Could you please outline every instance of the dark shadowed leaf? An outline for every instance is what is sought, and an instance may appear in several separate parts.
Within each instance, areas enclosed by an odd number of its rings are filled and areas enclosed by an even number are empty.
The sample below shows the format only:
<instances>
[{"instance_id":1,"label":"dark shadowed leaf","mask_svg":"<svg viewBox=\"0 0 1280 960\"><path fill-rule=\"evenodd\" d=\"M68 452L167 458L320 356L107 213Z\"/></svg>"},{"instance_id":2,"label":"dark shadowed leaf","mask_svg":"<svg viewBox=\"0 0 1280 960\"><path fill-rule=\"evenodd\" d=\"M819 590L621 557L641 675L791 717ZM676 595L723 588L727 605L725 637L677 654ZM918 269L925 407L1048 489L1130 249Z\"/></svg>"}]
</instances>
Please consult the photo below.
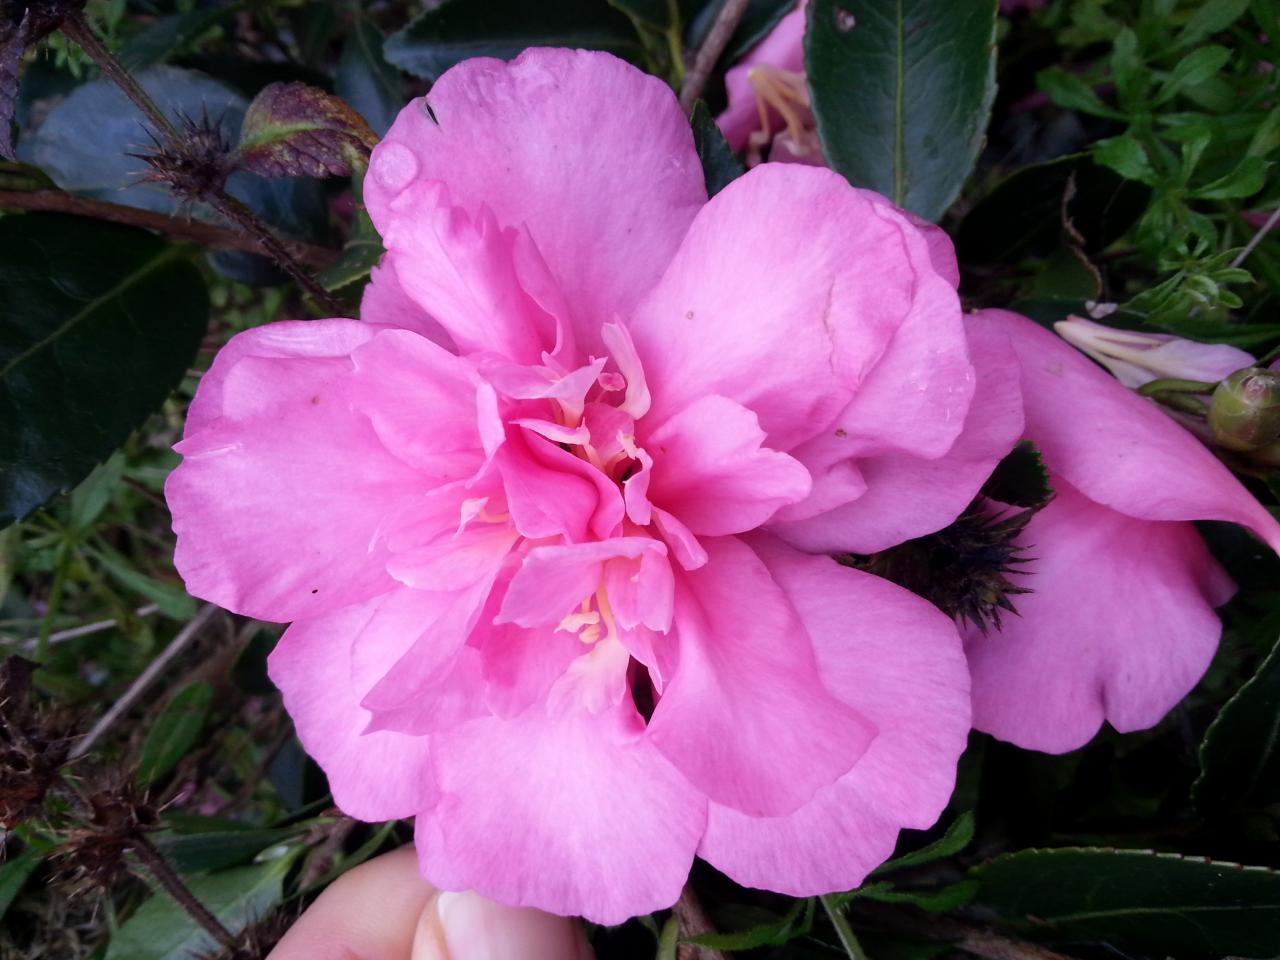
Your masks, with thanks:
<instances>
[{"instance_id":1,"label":"dark shadowed leaf","mask_svg":"<svg viewBox=\"0 0 1280 960\"><path fill-rule=\"evenodd\" d=\"M1039 509L1049 502L1053 495L1049 475L1039 451L1033 442L1025 440L1018 443L1014 448L997 466L981 490L984 496L1015 507Z\"/></svg>"},{"instance_id":2,"label":"dark shadowed leaf","mask_svg":"<svg viewBox=\"0 0 1280 960\"><path fill-rule=\"evenodd\" d=\"M735 179L745 173L745 168L732 151L704 102L700 100L695 105L691 119L695 143L703 171L708 195L713 196Z\"/></svg>"},{"instance_id":3,"label":"dark shadowed leaf","mask_svg":"<svg viewBox=\"0 0 1280 960\"><path fill-rule=\"evenodd\" d=\"M683 939L683 942L726 951L749 950L767 946L783 945L796 938L806 935L812 927L817 902L810 898L795 901L788 913L771 921L765 922L741 931L707 934Z\"/></svg>"},{"instance_id":4,"label":"dark shadowed leaf","mask_svg":"<svg viewBox=\"0 0 1280 960\"><path fill-rule=\"evenodd\" d=\"M1092 848L1026 850L995 859L971 872L981 885L975 903L999 914L1007 926L1026 936L1061 943L1105 943L1114 951L1185 960L1210 960L1229 955L1241 957L1273 957L1280 953L1280 873L1266 869L1151 852Z\"/></svg>"},{"instance_id":5,"label":"dark shadowed leaf","mask_svg":"<svg viewBox=\"0 0 1280 960\"><path fill-rule=\"evenodd\" d=\"M1277 643L1255 673L1224 706L1207 731L1200 747L1201 774L1192 787L1192 799L1197 809L1206 814L1219 813L1242 805L1263 806L1280 801L1280 643Z\"/></svg>"},{"instance_id":6,"label":"dark shadowed leaf","mask_svg":"<svg viewBox=\"0 0 1280 960\"><path fill-rule=\"evenodd\" d=\"M106 960L192 960L211 951L215 945L211 937L175 902L165 895L157 893L144 903L115 933L106 952ZM228 870L188 880L189 889L196 898L213 912L232 933L238 932L254 921L263 917L279 903L283 894L283 881L297 855L304 848L299 847L265 863Z\"/></svg>"},{"instance_id":7,"label":"dark shadowed leaf","mask_svg":"<svg viewBox=\"0 0 1280 960\"><path fill-rule=\"evenodd\" d=\"M936 221L958 195L981 147L995 91L995 54L996 0L893 0L813 0L809 6L804 50L817 127L828 162L856 186L874 189L921 217Z\"/></svg>"},{"instance_id":8,"label":"dark shadowed leaf","mask_svg":"<svg viewBox=\"0 0 1280 960\"><path fill-rule=\"evenodd\" d=\"M302 834L312 825L309 821L299 826L268 829L223 829L191 833L164 832L153 835L153 842L171 864L183 874L218 870L247 863L268 848Z\"/></svg>"},{"instance_id":9,"label":"dark shadowed leaf","mask_svg":"<svg viewBox=\"0 0 1280 960\"><path fill-rule=\"evenodd\" d=\"M145 789L160 780L177 765L198 740L205 724L213 698L213 689L207 682L196 682L185 687L172 698L152 724L143 743L135 773L138 785Z\"/></svg>"},{"instance_id":10,"label":"dark shadowed leaf","mask_svg":"<svg viewBox=\"0 0 1280 960\"><path fill-rule=\"evenodd\" d=\"M23 852L0 863L0 919L2 919L31 876L39 866L52 844L40 838L28 842L28 846Z\"/></svg>"},{"instance_id":11,"label":"dark shadowed leaf","mask_svg":"<svg viewBox=\"0 0 1280 960\"><path fill-rule=\"evenodd\" d=\"M81 480L156 409L182 377L195 354L208 322L208 299L201 273L174 247L145 232L126 227L57 215L30 214L0 218L0 526L25 516L54 494Z\"/></svg>"},{"instance_id":12,"label":"dark shadowed leaf","mask_svg":"<svg viewBox=\"0 0 1280 960\"><path fill-rule=\"evenodd\" d=\"M454 64L466 58L485 56L511 59L530 46L553 46L605 50L634 62L643 56L639 39L628 17L604 0L544 0L535 4L522 0L446 0L436 8L423 13L402 30L388 38L385 48L386 60L408 72L432 81Z\"/></svg>"},{"instance_id":13,"label":"dark shadowed leaf","mask_svg":"<svg viewBox=\"0 0 1280 960\"><path fill-rule=\"evenodd\" d=\"M917 866L956 855L966 848L973 841L975 826L973 812L965 811L959 815L947 829L943 836L919 849L887 861L874 871L873 876L881 875L895 870Z\"/></svg>"},{"instance_id":14,"label":"dark shadowed leaf","mask_svg":"<svg viewBox=\"0 0 1280 960\"><path fill-rule=\"evenodd\" d=\"M11 191L20 191L56 188L56 184L39 168L16 161L8 161L0 160L0 190Z\"/></svg>"},{"instance_id":15,"label":"dark shadowed leaf","mask_svg":"<svg viewBox=\"0 0 1280 960\"><path fill-rule=\"evenodd\" d=\"M379 140L363 118L340 98L303 83L275 83L265 88L252 100L243 122L236 157L241 168L265 177L313 176L346 176L366 166L369 153Z\"/></svg>"},{"instance_id":16,"label":"dark shadowed leaf","mask_svg":"<svg viewBox=\"0 0 1280 960\"><path fill-rule=\"evenodd\" d=\"M384 135L405 103L399 73L385 58L383 53L384 35L374 24L362 17L357 20L343 44L335 79L335 89L338 95L360 114L379 138Z\"/></svg>"},{"instance_id":17,"label":"dark shadowed leaf","mask_svg":"<svg viewBox=\"0 0 1280 960\"><path fill-rule=\"evenodd\" d=\"M1076 232L1084 238L1084 249L1091 253L1102 251L1122 235L1146 209L1151 190L1093 162L1087 155L1076 154L1022 168L1003 180L966 215L955 236L957 254L962 264L1009 266L1028 256L1047 257L1062 243L1064 231L1064 208Z\"/></svg>"},{"instance_id":18,"label":"dark shadowed leaf","mask_svg":"<svg viewBox=\"0 0 1280 960\"><path fill-rule=\"evenodd\" d=\"M213 28L227 22L246 5L240 2L225 2L199 7L192 11L162 17L129 39L118 55L119 60L129 71L138 71L163 63L184 50Z\"/></svg>"}]
</instances>

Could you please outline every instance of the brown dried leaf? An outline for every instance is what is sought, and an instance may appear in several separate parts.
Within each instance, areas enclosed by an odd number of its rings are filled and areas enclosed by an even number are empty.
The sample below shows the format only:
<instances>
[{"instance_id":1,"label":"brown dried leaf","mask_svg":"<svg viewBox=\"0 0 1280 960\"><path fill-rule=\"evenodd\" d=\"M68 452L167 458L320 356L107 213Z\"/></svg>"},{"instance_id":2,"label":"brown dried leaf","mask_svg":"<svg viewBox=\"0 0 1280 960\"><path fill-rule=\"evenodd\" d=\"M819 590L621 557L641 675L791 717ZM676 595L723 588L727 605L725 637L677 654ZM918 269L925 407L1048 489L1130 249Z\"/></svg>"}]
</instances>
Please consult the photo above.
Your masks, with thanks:
<instances>
[{"instance_id":1,"label":"brown dried leaf","mask_svg":"<svg viewBox=\"0 0 1280 960\"><path fill-rule=\"evenodd\" d=\"M305 176L347 176L366 165L369 152L379 139L359 114L341 99L304 83L272 83L262 90L252 102L245 116L236 157L239 167L266 177Z\"/></svg>"}]
</instances>

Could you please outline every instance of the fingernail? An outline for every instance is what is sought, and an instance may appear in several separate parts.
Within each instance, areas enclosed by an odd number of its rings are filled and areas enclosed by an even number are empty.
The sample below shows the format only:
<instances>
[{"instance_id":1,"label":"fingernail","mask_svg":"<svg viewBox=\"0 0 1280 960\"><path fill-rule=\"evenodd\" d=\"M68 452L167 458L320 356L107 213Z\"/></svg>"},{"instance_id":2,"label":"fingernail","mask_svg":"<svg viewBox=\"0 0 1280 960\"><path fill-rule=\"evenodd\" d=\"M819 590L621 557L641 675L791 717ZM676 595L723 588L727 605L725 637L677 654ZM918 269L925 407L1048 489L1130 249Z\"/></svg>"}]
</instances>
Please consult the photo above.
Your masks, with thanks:
<instances>
[{"instance_id":1,"label":"fingernail","mask_svg":"<svg viewBox=\"0 0 1280 960\"><path fill-rule=\"evenodd\" d=\"M571 960L582 955L583 935L576 920L548 914L534 909L503 906L471 892L459 893L443 892L437 897L436 908L441 937L447 950L447 960Z\"/></svg>"}]
</instances>

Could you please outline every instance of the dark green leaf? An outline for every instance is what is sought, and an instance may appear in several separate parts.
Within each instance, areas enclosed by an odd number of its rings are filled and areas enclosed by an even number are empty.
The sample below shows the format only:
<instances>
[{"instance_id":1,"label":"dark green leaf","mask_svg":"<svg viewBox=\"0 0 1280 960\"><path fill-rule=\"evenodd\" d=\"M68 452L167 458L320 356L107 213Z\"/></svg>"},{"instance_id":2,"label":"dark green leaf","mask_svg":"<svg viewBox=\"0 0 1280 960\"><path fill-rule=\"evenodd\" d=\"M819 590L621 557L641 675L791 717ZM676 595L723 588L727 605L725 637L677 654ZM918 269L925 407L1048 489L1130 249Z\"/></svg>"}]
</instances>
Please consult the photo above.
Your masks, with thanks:
<instances>
[{"instance_id":1,"label":"dark green leaf","mask_svg":"<svg viewBox=\"0 0 1280 960\"><path fill-rule=\"evenodd\" d=\"M245 6L243 2L213 4L184 13L162 17L129 39L118 55L123 66L132 73L163 63L192 45L211 29L227 22Z\"/></svg>"},{"instance_id":2,"label":"dark green leaf","mask_svg":"<svg viewBox=\"0 0 1280 960\"><path fill-rule=\"evenodd\" d=\"M855 899L867 899L886 903L907 904L932 912L948 912L971 903L979 888L977 881L967 880L933 889L903 889L886 882L872 883L841 897L841 902L848 902Z\"/></svg>"},{"instance_id":3,"label":"dark green leaf","mask_svg":"<svg viewBox=\"0 0 1280 960\"><path fill-rule=\"evenodd\" d=\"M933 221L940 217L959 193L980 150L995 93L995 33L998 9L995 0L894 0L813 0L808 8L805 55L817 127L828 162L855 185L876 190L917 215Z\"/></svg>"},{"instance_id":4,"label":"dark green leaf","mask_svg":"<svg viewBox=\"0 0 1280 960\"><path fill-rule=\"evenodd\" d=\"M369 153L379 140L363 118L341 99L305 83L274 83L263 89L250 104L243 121L236 157L239 166L258 175L274 178L297 176L347 176L366 167Z\"/></svg>"},{"instance_id":5,"label":"dark green leaf","mask_svg":"<svg viewBox=\"0 0 1280 960\"><path fill-rule=\"evenodd\" d=\"M1118 136L1096 142L1094 146L1094 157L1097 162L1115 171L1128 180L1134 180L1153 187L1159 179L1142 145L1129 136Z\"/></svg>"},{"instance_id":6,"label":"dark green leaf","mask_svg":"<svg viewBox=\"0 0 1280 960\"><path fill-rule=\"evenodd\" d=\"M1176 46L1187 47L1195 45L1204 39L1224 30L1242 16L1249 6L1249 0L1202 0L1195 12L1187 22L1176 39Z\"/></svg>"},{"instance_id":7,"label":"dark green leaf","mask_svg":"<svg viewBox=\"0 0 1280 960\"><path fill-rule=\"evenodd\" d=\"M968 810L959 815L947 829L943 836L921 848L888 861L873 871L872 876L877 876L896 870L921 865L956 855L964 849L972 842L975 826L973 813Z\"/></svg>"},{"instance_id":8,"label":"dark green leaf","mask_svg":"<svg viewBox=\"0 0 1280 960\"><path fill-rule=\"evenodd\" d=\"M1280 874L1267 869L1150 852L1092 848L1028 850L1000 857L972 871L981 886L976 903L999 914L1007 925L1027 936L1057 941L1106 943L1111 950L1184 960L1215 960L1224 956L1273 957L1280 953Z\"/></svg>"},{"instance_id":9,"label":"dark green leaf","mask_svg":"<svg viewBox=\"0 0 1280 960\"><path fill-rule=\"evenodd\" d=\"M167 896L157 893L144 903L114 934L104 960L192 960L215 947L214 941L186 912ZM273 909L282 900L284 879L297 855L304 848L300 847L268 862L189 879L188 884L191 893L217 916L232 933L238 932Z\"/></svg>"},{"instance_id":10,"label":"dark green leaf","mask_svg":"<svg viewBox=\"0 0 1280 960\"><path fill-rule=\"evenodd\" d=\"M1258 157L1247 156L1229 173L1220 178L1193 191L1192 196L1201 199L1226 199L1247 198L1257 193L1265 184L1269 164Z\"/></svg>"},{"instance_id":11,"label":"dark green leaf","mask_svg":"<svg viewBox=\"0 0 1280 960\"><path fill-rule=\"evenodd\" d=\"M642 56L639 40L629 18L603 0L543 0L535 5L522 0L446 0L441 5L420 15L402 30L388 38L385 47L386 60L406 71L432 81L462 59L484 56L511 59L530 46L553 46L605 50L635 62Z\"/></svg>"},{"instance_id":12,"label":"dark green leaf","mask_svg":"<svg viewBox=\"0 0 1280 960\"><path fill-rule=\"evenodd\" d=\"M206 832L190 833L163 832L153 835L153 842L171 864L182 873L193 873L219 870L247 863L268 848L302 834L311 824L305 823L299 826L270 829L215 830Z\"/></svg>"},{"instance_id":13,"label":"dark green leaf","mask_svg":"<svg viewBox=\"0 0 1280 960\"><path fill-rule=\"evenodd\" d=\"M1032 441L1023 440L1000 462L982 488L983 495L994 500L1020 508L1040 509L1054 496L1048 472L1038 449Z\"/></svg>"},{"instance_id":14,"label":"dark green leaf","mask_svg":"<svg viewBox=\"0 0 1280 960\"><path fill-rule=\"evenodd\" d=\"M388 63L383 54L384 37L380 30L366 18L362 17L357 20L342 47L335 80L335 89L338 95L355 109L379 137L384 135L405 103L398 71Z\"/></svg>"},{"instance_id":15,"label":"dark green leaf","mask_svg":"<svg viewBox=\"0 0 1280 960\"><path fill-rule=\"evenodd\" d=\"M22 853L10 857L0 864L0 919L2 919L30 877L39 866L50 846L47 842L30 843Z\"/></svg>"},{"instance_id":16,"label":"dark green leaf","mask_svg":"<svg viewBox=\"0 0 1280 960\"><path fill-rule=\"evenodd\" d=\"M70 527L77 531L88 531L96 519L118 493L123 483L124 457L118 452L97 468L71 492L69 517Z\"/></svg>"},{"instance_id":17,"label":"dark green leaf","mask_svg":"<svg viewBox=\"0 0 1280 960\"><path fill-rule=\"evenodd\" d=\"M808 933L812 926L816 902L811 898L796 901L786 915L774 921L761 924L742 931L723 933L714 933L686 938L681 942L727 951L749 950L767 946L779 946Z\"/></svg>"},{"instance_id":18,"label":"dark green leaf","mask_svg":"<svg viewBox=\"0 0 1280 960\"><path fill-rule=\"evenodd\" d=\"M213 689L207 682L195 682L184 688L172 698L151 726L141 749L135 775L138 785L145 789L160 780L178 764L198 740L205 724L213 698Z\"/></svg>"},{"instance_id":19,"label":"dark green leaf","mask_svg":"<svg viewBox=\"0 0 1280 960\"><path fill-rule=\"evenodd\" d=\"M141 230L59 215L29 214L0 218L0 526L27 515L54 494L80 481L154 411L183 376L204 334L208 319L208 298L200 272L181 257L177 249Z\"/></svg>"},{"instance_id":20,"label":"dark green leaf","mask_svg":"<svg viewBox=\"0 0 1280 960\"><path fill-rule=\"evenodd\" d=\"M41 170L37 167L16 161L0 160L0 190L11 191L24 191L56 188L56 184Z\"/></svg>"},{"instance_id":21,"label":"dark green leaf","mask_svg":"<svg viewBox=\"0 0 1280 960\"><path fill-rule=\"evenodd\" d=\"M1257 806L1280 802L1280 642L1277 643L1255 673L1224 706L1206 732L1200 748L1201 774L1192 787L1192 799L1197 809L1206 814L1224 812L1245 803Z\"/></svg>"},{"instance_id":22,"label":"dark green leaf","mask_svg":"<svg viewBox=\"0 0 1280 960\"><path fill-rule=\"evenodd\" d=\"M704 102L700 100L695 105L691 119L695 144L703 170L708 195L713 196L735 179L745 173L745 168L732 151Z\"/></svg>"},{"instance_id":23,"label":"dark green leaf","mask_svg":"<svg viewBox=\"0 0 1280 960\"><path fill-rule=\"evenodd\" d=\"M1124 119L1124 114L1104 103L1089 85L1078 76L1055 66L1037 75L1038 87L1060 106L1087 114L1114 119Z\"/></svg>"},{"instance_id":24,"label":"dark green leaf","mask_svg":"<svg viewBox=\"0 0 1280 960\"><path fill-rule=\"evenodd\" d=\"M164 615L177 620L188 620L196 613L195 601L180 584L162 582L148 576L139 570L125 557L102 544L88 549L95 561L115 580L127 589L156 604Z\"/></svg>"},{"instance_id":25,"label":"dark green leaf","mask_svg":"<svg viewBox=\"0 0 1280 960\"><path fill-rule=\"evenodd\" d=\"M1062 219L1064 200L1074 229L1084 238L1086 252L1100 252L1120 237L1146 208L1150 192L1144 185L1125 180L1111 170L1095 163L1085 154L1076 154L1039 164L1030 165L1005 178L966 215L956 234L956 250L961 263L1007 266L1029 256L1046 257L1062 244L1064 229Z\"/></svg>"}]
</instances>

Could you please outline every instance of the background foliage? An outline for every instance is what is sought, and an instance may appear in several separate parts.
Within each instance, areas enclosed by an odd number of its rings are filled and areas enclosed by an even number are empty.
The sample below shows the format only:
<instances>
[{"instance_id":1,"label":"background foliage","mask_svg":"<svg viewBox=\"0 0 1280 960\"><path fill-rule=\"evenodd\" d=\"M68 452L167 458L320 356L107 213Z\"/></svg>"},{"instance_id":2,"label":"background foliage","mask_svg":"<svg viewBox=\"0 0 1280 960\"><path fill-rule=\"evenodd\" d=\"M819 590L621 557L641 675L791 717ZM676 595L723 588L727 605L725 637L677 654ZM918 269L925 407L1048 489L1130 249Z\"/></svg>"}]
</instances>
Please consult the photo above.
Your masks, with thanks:
<instances>
[{"instance_id":1,"label":"background foliage","mask_svg":"<svg viewBox=\"0 0 1280 960\"><path fill-rule=\"evenodd\" d=\"M680 86L721 5L713 0L471 0L304 3L300 0L93 0L86 21L194 148L212 144L234 158L215 183L192 190L148 153L138 111L77 42L36 15L58 4L4 1L0 50L0 113L15 134L16 154L0 170L0 403L0 648L41 662L29 679L12 665L0 681L0 809L7 810L0 878L0 956L143 960L231 954L182 910L153 868L110 843L140 837L239 941L237 956L258 956L283 924L340 872L409 838L408 824L356 825L333 810L321 772L303 755L263 665L280 630L197 605L177 580L162 487L198 373L234 332L275 319L353 311L380 246L358 204L363 157L403 104L463 56L510 56L532 43L609 49ZM806 55L817 125L832 167L946 227L957 243L967 304L1012 307L1045 322L1104 306L1114 323L1239 345L1262 357L1280 349L1280 241L1267 232L1280 200L1279 0L1065 0L997 6L995 0L811 0ZM746 956L995 957L1275 957L1280 949L1280 562L1238 531L1206 525L1205 535L1243 588L1225 611L1226 636L1209 676L1159 727L1136 735L1104 734L1065 757L1034 755L974 734L950 810L932 833L904 835L898 855L857 890L814 903L743 890L699 864L692 880L715 930L697 941ZM724 99L717 78L792 6L784 0L751 0L692 117L711 190L742 173L711 121ZM660 914L592 932L600 958L673 956L695 932ZM1280 481L1273 465L1232 461L1253 491L1272 506ZM62 768L63 786L34 799L25 792L49 778L90 729L87 755ZM258 228L283 241L303 280L281 269Z\"/></svg>"}]
</instances>

